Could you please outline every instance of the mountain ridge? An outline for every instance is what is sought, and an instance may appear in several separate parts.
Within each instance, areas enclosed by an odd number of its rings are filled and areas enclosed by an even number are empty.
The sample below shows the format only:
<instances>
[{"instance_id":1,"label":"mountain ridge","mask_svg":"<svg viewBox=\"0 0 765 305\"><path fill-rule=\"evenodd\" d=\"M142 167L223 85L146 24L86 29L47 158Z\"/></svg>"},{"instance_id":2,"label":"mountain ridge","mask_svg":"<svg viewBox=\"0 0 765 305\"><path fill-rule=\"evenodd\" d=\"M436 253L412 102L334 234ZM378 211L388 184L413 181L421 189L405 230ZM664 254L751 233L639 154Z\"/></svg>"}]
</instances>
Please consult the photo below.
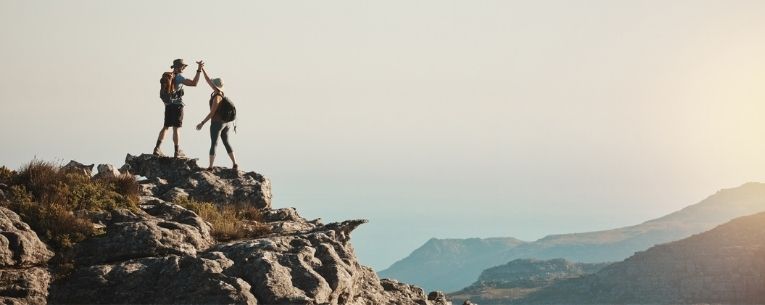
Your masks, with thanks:
<instances>
[{"instance_id":1,"label":"mountain ridge","mask_svg":"<svg viewBox=\"0 0 765 305\"><path fill-rule=\"evenodd\" d=\"M485 249L463 249L469 247L480 247L482 243L473 239L468 243L462 243L465 239L431 239L408 256L377 273L382 277L392 278L411 283L432 290L456 291L465 287L477 279L481 271L487 268L504 264L514 259L521 258L551 259L562 258L584 263L594 263L623 260L637 251L644 250L656 244L678 240L710 229L733 218L751 214L765 210L765 183L747 182L737 187L721 189L699 202L663 216L645 221L639 224L612 229L577 233L554 234L529 242L510 237L505 238L479 239L492 246ZM444 253L443 249L449 248L462 249L458 252ZM503 245L495 240L512 240L516 242ZM437 260L427 261L422 259L440 254ZM433 245L439 245L438 250L431 253Z\"/></svg>"},{"instance_id":2,"label":"mountain ridge","mask_svg":"<svg viewBox=\"0 0 765 305\"><path fill-rule=\"evenodd\" d=\"M512 304L546 304L565 303L588 304L624 303L637 304L688 304L709 303L734 304L761 304L765 299L765 222L765 211L752 215L739 217L708 231L680 240L658 245L637 253L621 262L612 264L593 274L578 278L561 281L517 301Z\"/></svg>"}]
</instances>

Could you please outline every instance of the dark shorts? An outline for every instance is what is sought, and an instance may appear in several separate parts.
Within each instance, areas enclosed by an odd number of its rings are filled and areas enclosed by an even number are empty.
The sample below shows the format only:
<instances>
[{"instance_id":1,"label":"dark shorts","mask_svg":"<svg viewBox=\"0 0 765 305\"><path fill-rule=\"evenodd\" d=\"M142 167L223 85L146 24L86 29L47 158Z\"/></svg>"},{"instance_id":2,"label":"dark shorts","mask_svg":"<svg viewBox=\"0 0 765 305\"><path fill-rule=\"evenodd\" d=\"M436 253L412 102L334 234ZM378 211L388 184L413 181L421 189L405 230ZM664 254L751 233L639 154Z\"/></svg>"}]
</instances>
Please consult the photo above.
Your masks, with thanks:
<instances>
[{"instance_id":1,"label":"dark shorts","mask_svg":"<svg viewBox=\"0 0 765 305\"><path fill-rule=\"evenodd\" d=\"M168 104L165 106L164 123L164 127L182 127L183 114L183 110L184 106L179 104Z\"/></svg>"}]
</instances>

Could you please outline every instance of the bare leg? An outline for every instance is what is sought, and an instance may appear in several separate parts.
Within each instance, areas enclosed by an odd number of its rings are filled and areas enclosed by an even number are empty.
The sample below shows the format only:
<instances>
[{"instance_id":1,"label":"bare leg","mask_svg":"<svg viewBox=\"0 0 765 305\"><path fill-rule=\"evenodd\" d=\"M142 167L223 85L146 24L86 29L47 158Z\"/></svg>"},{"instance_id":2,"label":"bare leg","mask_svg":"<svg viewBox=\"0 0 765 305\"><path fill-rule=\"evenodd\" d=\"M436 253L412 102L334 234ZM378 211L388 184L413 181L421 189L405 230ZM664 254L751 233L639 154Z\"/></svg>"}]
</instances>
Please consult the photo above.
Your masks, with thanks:
<instances>
[{"instance_id":1,"label":"bare leg","mask_svg":"<svg viewBox=\"0 0 765 305\"><path fill-rule=\"evenodd\" d=\"M179 127L173 127L173 140L175 145L178 146L179 144Z\"/></svg>"},{"instance_id":2,"label":"bare leg","mask_svg":"<svg viewBox=\"0 0 765 305\"><path fill-rule=\"evenodd\" d=\"M238 167L238 164L235 157L234 152L230 152L229 154L228 152L228 155L230 158L233 164L233 166Z\"/></svg>"},{"instance_id":3,"label":"bare leg","mask_svg":"<svg viewBox=\"0 0 765 305\"><path fill-rule=\"evenodd\" d=\"M207 168L212 169L215 157L215 155L209 155L209 167Z\"/></svg>"},{"instance_id":4,"label":"bare leg","mask_svg":"<svg viewBox=\"0 0 765 305\"><path fill-rule=\"evenodd\" d=\"M168 128L169 127L163 127L160 131L157 139L158 143L164 140L165 134Z\"/></svg>"},{"instance_id":5,"label":"bare leg","mask_svg":"<svg viewBox=\"0 0 765 305\"><path fill-rule=\"evenodd\" d=\"M160 149L161 143L164 139L166 131L167 131L168 127L163 127L160 131L158 135L158 138L155 147L153 151L153 154L159 156L163 156L163 154Z\"/></svg>"}]
</instances>

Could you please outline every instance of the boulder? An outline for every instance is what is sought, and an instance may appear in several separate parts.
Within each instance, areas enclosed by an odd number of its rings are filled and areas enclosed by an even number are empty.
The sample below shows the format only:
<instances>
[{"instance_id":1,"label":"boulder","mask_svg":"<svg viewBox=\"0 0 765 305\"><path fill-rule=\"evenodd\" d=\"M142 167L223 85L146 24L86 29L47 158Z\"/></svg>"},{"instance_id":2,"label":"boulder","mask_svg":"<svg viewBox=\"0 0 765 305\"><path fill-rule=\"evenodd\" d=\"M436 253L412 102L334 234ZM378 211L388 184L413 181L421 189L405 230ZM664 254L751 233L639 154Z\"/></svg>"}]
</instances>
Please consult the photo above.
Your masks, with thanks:
<instances>
[{"instance_id":1,"label":"boulder","mask_svg":"<svg viewBox=\"0 0 765 305\"><path fill-rule=\"evenodd\" d=\"M72 160L71 161L62 167L61 169L68 172L77 172L81 173L90 177L92 175L92 171L94 166L94 164L86 165L76 161Z\"/></svg>"},{"instance_id":2,"label":"boulder","mask_svg":"<svg viewBox=\"0 0 765 305\"><path fill-rule=\"evenodd\" d=\"M444 305L449 304L449 302L446 297L444 293L440 291L434 291L429 293L427 298L432 304L437 305Z\"/></svg>"},{"instance_id":3,"label":"boulder","mask_svg":"<svg viewBox=\"0 0 765 305\"><path fill-rule=\"evenodd\" d=\"M162 157L146 154L135 156L128 154L122 170L148 178L140 183L147 186L141 188L143 195L159 197L165 200L173 201L185 198L197 201L208 202L219 204L249 204L259 208L270 208L271 202L271 182L261 174L230 169L216 168L210 171L204 170L198 166L196 159Z\"/></svg>"},{"instance_id":4,"label":"boulder","mask_svg":"<svg viewBox=\"0 0 765 305\"><path fill-rule=\"evenodd\" d=\"M48 287L51 276L45 265L52 258L53 254L31 229L16 213L0 206L0 304L45 304L48 291Z\"/></svg>"},{"instance_id":5,"label":"boulder","mask_svg":"<svg viewBox=\"0 0 765 305\"><path fill-rule=\"evenodd\" d=\"M231 261L222 256L212 253L200 258L186 255L171 255L160 257L148 257L107 264L103 264L77 269L66 280L51 286L49 304L257 304L257 301L250 291L250 285L241 279L225 275L221 272L224 267L230 265Z\"/></svg>"},{"instance_id":6,"label":"boulder","mask_svg":"<svg viewBox=\"0 0 765 305\"><path fill-rule=\"evenodd\" d=\"M193 212L177 205L154 198L148 201L144 200L140 210L136 211L124 210L115 210L100 219L93 219L97 223L104 223L106 230L106 234L89 239L79 244L75 248L76 264L84 266L138 258L164 256L173 254L180 255L196 256L198 252L205 250L215 242L210 234L211 227L206 222Z\"/></svg>"},{"instance_id":7,"label":"boulder","mask_svg":"<svg viewBox=\"0 0 765 305\"><path fill-rule=\"evenodd\" d=\"M0 207L0 268L5 267L23 267L42 266L46 264L53 254L30 227L30 226L21 220L18 214L4 207Z\"/></svg>"},{"instance_id":8,"label":"boulder","mask_svg":"<svg viewBox=\"0 0 765 305\"><path fill-rule=\"evenodd\" d=\"M102 179L115 178L121 175L120 171L116 169L113 165L109 164L98 164L97 169L98 173L93 177L97 179Z\"/></svg>"}]
</instances>

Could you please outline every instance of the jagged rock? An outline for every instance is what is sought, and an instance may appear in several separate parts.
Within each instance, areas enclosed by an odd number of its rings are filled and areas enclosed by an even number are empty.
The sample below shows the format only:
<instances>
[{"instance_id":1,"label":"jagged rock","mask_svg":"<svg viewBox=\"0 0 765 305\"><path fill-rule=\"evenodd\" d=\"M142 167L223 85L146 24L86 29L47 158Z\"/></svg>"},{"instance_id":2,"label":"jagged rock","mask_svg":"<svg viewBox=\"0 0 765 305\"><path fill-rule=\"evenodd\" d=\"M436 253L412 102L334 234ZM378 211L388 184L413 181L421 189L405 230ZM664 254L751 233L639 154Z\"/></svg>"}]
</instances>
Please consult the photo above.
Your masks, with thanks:
<instances>
[{"instance_id":1,"label":"jagged rock","mask_svg":"<svg viewBox=\"0 0 765 305\"><path fill-rule=\"evenodd\" d=\"M29 267L31 268L14 269L4 268L0 269L0 304L13 304L26 305L47 304L46 300L48 295L48 288L51 277L47 269L39 267Z\"/></svg>"},{"instance_id":2,"label":"jagged rock","mask_svg":"<svg viewBox=\"0 0 765 305\"><path fill-rule=\"evenodd\" d=\"M283 208L281 209L263 209L261 214L265 225L269 226L271 232L279 234L292 234L300 232L308 232L323 224L317 221L308 221L299 215L294 208Z\"/></svg>"},{"instance_id":3,"label":"jagged rock","mask_svg":"<svg viewBox=\"0 0 765 305\"><path fill-rule=\"evenodd\" d=\"M85 266L136 258L153 257L173 254L195 256L198 252L209 248L214 242L210 234L211 229L207 223L194 213L177 205L169 203L154 198L141 206L141 210L137 211L121 210L112 211L109 215L111 219L101 219L97 221L106 225L106 235L95 237L78 244L76 248L76 264Z\"/></svg>"},{"instance_id":4,"label":"jagged rock","mask_svg":"<svg viewBox=\"0 0 765 305\"><path fill-rule=\"evenodd\" d=\"M420 288L390 280L380 280L372 269L361 265L357 260L350 242L350 233L367 220L354 220L325 224L318 219L309 221L300 216L294 208L271 209L271 186L269 180L257 173L218 168L208 171L202 171L193 159L128 155L120 172L142 175L139 208L102 211L76 211L76 217L89 219L101 234L76 244L72 250L59 253L62 262L73 261L70 272L55 275L56 280L48 290L51 274L42 266L52 257L50 251L41 256L19 254L36 253L30 245L9 237L14 228L31 232L27 226L12 212L0 209L0 226L7 250L0 249L0 301L4 304L92 304L180 303L231 304L326 304L371 305L386 304L409 305L450 305L441 292L429 297ZM259 214L260 218L242 222L257 227L267 226L272 229L270 234L257 238L216 244L211 235L211 225L191 211L161 198L177 200L183 197L220 204L250 204L248 215ZM112 167L100 166L97 178L120 174ZM87 171L87 166L72 163L71 170ZM39 253L45 253L45 245L38 241Z\"/></svg>"},{"instance_id":5,"label":"jagged rock","mask_svg":"<svg viewBox=\"0 0 765 305\"><path fill-rule=\"evenodd\" d=\"M97 179L111 178L115 178L121 175L120 171L116 169L113 165L109 164L98 164L97 169L98 173L93 177Z\"/></svg>"},{"instance_id":6,"label":"jagged rock","mask_svg":"<svg viewBox=\"0 0 765 305\"><path fill-rule=\"evenodd\" d=\"M427 299L435 305L445 305L449 303L444 293L440 291L434 291L430 293L429 292Z\"/></svg>"},{"instance_id":7,"label":"jagged rock","mask_svg":"<svg viewBox=\"0 0 765 305\"><path fill-rule=\"evenodd\" d=\"M68 172L71 171L76 172L80 172L88 176L91 176L94 165L95 164L86 165L73 160L71 160L68 164L64 165L61 169Z\"/></svg>"},{"instance_id":8,"label":"jagged rock","mask_svg":"<svg viewBox=\"0 0 765 305\"><path fill-rule=\"evenodd\" d=\"M159 196L165 200L173 202L177 202L181 200L187 199L189 198L189 194L183 189L178 187L174 187L163 194Z\"/></svg>"},{"instance_id":9,"label":"jagged rock","mask_svg":"<svg viewBox=\"0 0 765 305\"><path fill-rule=\"evenodd\" d=\"M16 213L0 206L0 304L45 304L50 276L49 271L44 267L53 254L31 229Z\"/></svg>"},{"instance_id":10,"label":"jagged rock","mask_svg":"<svg viewBox=\"0 0 765 305\"><path fill-rule=\"evenodd\" d=\"M408 284L399 282L391 279L381 279L380 284L383 289L383 293L382 294L393 300L399 299L406 300L413 300L417 304L423 305L428 304L426 295L422 289L413 285Z\"/></svg>"},{"instance_id":11,"label":"jagged rock","mask_svg":"<svg viewBox=\"0 0 765 305\"><path fill-rule=\"evenodd\" d=\"M278 209L265 209L262 214L263 219L267 222L282 221L304 221L305 219L298 214L295 208L282 208Z\"/></svg>"},{"instance_id":12,"label":"jagged rock","mask_svg":"<svg viewBox=\"0 0 765 305\"><path fill-rule=\"evenodd\" d=\"M67 280L52 286L49 299L50 304L257 304L257 301L250 291L250 285L241 279L226 275L220 272L233 262L218 254L211 253L201 257L194 257L186 255L173 255L135 259L111 264L96 265L76 270Z\"/></svg>"},{"instance_id":13,"label":"jagged rock","mask_svg":"<svg viewBox=\"0 0 765 305\"><path fill-rule=\"evenodd\" d=\"M359 266L354 257L351 248L337 239L333 229L306 234L274 237L230 243L214 247L211 251L219 251L235 263L223 270L225 274L243 279L252 285L253 293L261 303L272 304L304 304L343 303L353 298L356 292L353 288L355 280L354 276Z\"/></svg>"},{"instance_id":14,"label":"jagged rock","mask_svg":"<svg viewBox=\"0 0 765 305\"><path fill-rule=\"evenodd\" d=\"M254 172L243 172L231 169L216 168L211 171L202 170L197 164L195 159L161 157L145 154L134 156L127 154L126 163L121 169L148 178L146 184L155 184L141 189L145 195L161 197L166 200L175 200L183 197L187 194L187 198L198 201L211 202L220 204L245 203L261 208L269 208L271 204L271 181L261 175ZM153 182L156 178L168 182L165 184Z\"/></svg>"},{"instance_id":15,"label":"jagged rock","mask_svg":"<svg viewBox=\"0 0 765 305\"><path fill-rule=\"evenodd\" d=\"M20 218L16 213L4 207L0 207L0 267L25 267L40 266L45 264L54 255L38 237L36 233L24 222Z\"/></svg>"}]
</instances>

